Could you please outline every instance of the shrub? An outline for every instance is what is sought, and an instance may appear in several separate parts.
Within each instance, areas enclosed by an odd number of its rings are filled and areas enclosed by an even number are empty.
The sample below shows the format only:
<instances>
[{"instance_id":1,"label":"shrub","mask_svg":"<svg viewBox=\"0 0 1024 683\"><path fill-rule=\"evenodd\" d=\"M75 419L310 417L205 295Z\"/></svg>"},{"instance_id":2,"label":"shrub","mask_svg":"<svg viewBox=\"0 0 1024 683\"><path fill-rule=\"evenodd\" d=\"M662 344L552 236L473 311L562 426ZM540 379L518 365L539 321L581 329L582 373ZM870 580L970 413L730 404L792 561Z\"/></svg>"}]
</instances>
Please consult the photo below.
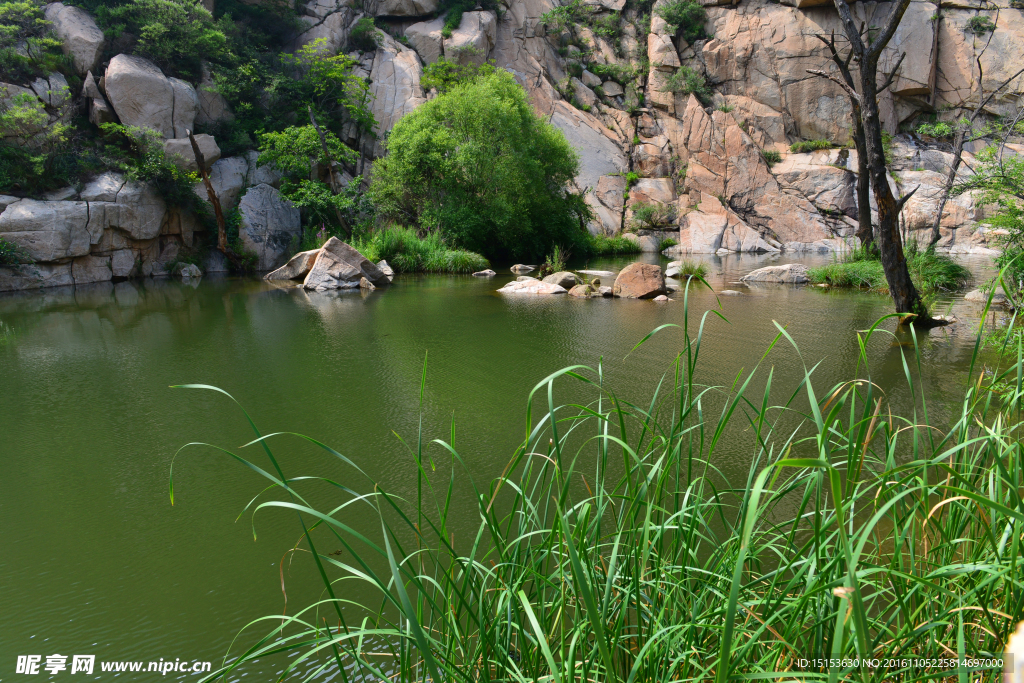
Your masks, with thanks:
<instances>
[{"instance_id":1,"label":"shrub","mask_svg":"<svg viewBox=\"0 0 1024 683\"><path fill-rule=\"evenodd\" d=\"M717 107L717 110L726 113L732 112L735 108L734 106L727 103L723 103Z\"/></svg>"},{"instance_id":2,"label":"shrub","mask_svg":"<svg viewBox=\"0 0 1024 683\"><path fill-rule=\"evenodd\" d=\"M658 251L661 252L672 247L676 246L678 242L675 238L669 237L664 237L659 241Z\"/></svg>"},{"instance_id":3,"label":"shrub","mask_svg":"<svg viewBox=\"0 0 1024 683\"><path fill-rule=\"evenodd\" d=\"M965 28L965 32L977 35L981 35L996 30L996 24L987 16L979 15L970 18L967 23Z\"/></svg>"},{"instance_id":4,"label":"shrub","mask_svg":"<svg viewBox=\"0 0 1024 683\"><path fill-rule=\"evenodd\" d=\"M794 143L790 146L791 152L798 153L806 153L818 150L830 149L834 146L830 141L822 139L817 140L807 140Z\"/></svg>"},{"instance_id":5,"label":"shrub","mask_svg":"<svg viewBox=\"0 0 1024 683\"><path fill-rule=\"evenodd\" d=\"M670 30L674 33L678 32L686 42L691 44L697 40L709 37L705 29L706 11L702 5L692 0L670 0L666 4L654 11L670 26Z\"/></svg>"},{"instance_id":6,"label":"shrub","mask_svg":"<svg viewBox=\"0 0 1024 683\"><path fill-rule=\"evenodd\" d=\"M708 264L703 261L698 261L687 259L683 259L679 261L679 271L678 278L689 278L693 277L702 278L706 278L710 271Z\"/></svg>"},{"instance_id":7,"label":"shrub","mask_svg":"<svg viewBox=\"0 0 1024 683\"><path fill-rule=\"evenodd\" d=\"M548 252L554 243L571 249L586 242L584 223L591 215L581 196L570 191L570 185L578 170L578 156L561 133L534 112L524 92L509 72L498 71L455 87L406 115L396 124L388 139L386 156L376 161L370 193L382 218L403 221L415 220L421 230L438 231L453 245L490 256L534 257Z\"/></svg>"},{"instance_id":8,"label":"shrub","mask_svg":"<svg viewBox=\"0 0 1024 683\"><path fill-rule=\"evenodd\" d=\"M364 17L355 23L349 34L349 48L366 52L376 50L379 43L378 29L375 25L372 17Z\"/></svg>"},{"instance_id":9,"label":"shrub","mask_svg":"<svg viewBox=\"0 0 1024 683\"><path fill-rule=\"evenodd\" d=\"M665 86L662 90L668 92L687 94L692 94L703 102L708 102L711 98L712 92L701 73L684 65L666 79Z\"/></svg>"},{"instance_id":10,"label":"shrub","mask_svg":"<svg viewBox=\"0 0 1024 683\"><path fill-rule=\"evenodd\" d=\"M495 71L495 62L492 60L484 64L478 64L471 63L459 64L443 57L424 67L421 85L426 93L435 88L440 93L445 93L457 85L473 81L478 77L490 75Z\"/></svg>"},{"instance_id":11,"label":"shrub","mask_svg":"<svg viewBox=\"0 0 1024 683\"><path fill-rule=\"evenodd\" d=\"M641 253L642 250L638 241L631 240L621 236L608 237L603 235L593 235L590 240L588 252L594 255L607 255L630 254Z\"/></svg>"},{"instance_id":12,"label":"shrub","mask_svg":"<svg viewBox=\"0 0 1024 683\"><path fill-rule=\"evenodd\" d=\"M923 123L918 126L916 130L917 134L938 138L945 138L952 137L955 132L953 126L948 123L942 122L936 122L932 123Z\"/></svg>"},{"instance_id":13,"label":"shrub","mask_svg":"<svg viewBox=\"0 0 1024 683\"><path fill-rule=\"evenodd\" d=\"M17 264L31 263L32 259L24 249L18 245L1 238L0 239L0 266L19 265Z\"/></svg>"},{"instance_id":14,"label":"shrub","mask_svg":"<svg viewBox=\"0 0 1024 683\"><path fill-rule=\"evenodd\" d=\"M127 32L138 38L134 52L153 61L166 73L182 75L193 82L199 78L202 58L217 61L227 58L227 38L222 29L215 23L211 14L199 0L131 0L123 5L115 6L104 4L97 8L97 20L107 28L107 33L115 35Z\"/></svg>"},{"instance_id":15,"label":"shrub","mask_svg":"<svg viewBox=\"0 0 1024 683\"><path fill-rule=\"evenodd\" d=\"M15 0L0 3L0 81L18 83L23 83L34 77L58 71L68 74L75 74L70 58L62 54L60 41L50 35L51 23L44 18L43 9L44 3L39 0Z\"/></svg>"},{"instance_id":16,"label":"shrub","mask_svg":"<svg viewBox=\"0 0 1024 683\"><path fill-rule=\"evenodd\" d=\"M102 157L105 166L121 171L130 180L151 183L168 205L188 210L201 215L207 215L209 205L198 197L194 191L194 186L199 180L198 173L181 170L164 156L162 135L148 129L112 123L106 123L101 128L104 138Z\"/></svg>"},{"instance_id":17,"label":"shrub","mask_svg":"<svg viewBox=\"0 0 1024 683\"><path fill-rule=\"evenodd\" d=\"M552 252L546 256L544 263L540 267L539 272L541 277L566 270L567 261L569 254L557 244L552 247Z\"/></svg>"},{"instance_id":18,"label":"shrub","mask_svg":"<svg viewBox=\"0 0 1024 683\"><path fill-rule=\"evenodd\" d=\"M632 206L632 227L635 229L646 229L653 230L669 225L674 218L674 212L671 206L656 202L640 202Z\"/></svg>"},{"instance_id":19,"label":"shrub","mask_svg":"<svg viewBox=\"0 0 1024 683\"><path fill-rule=\"evenodd\" d=\"M770 168L782 161L781 154L775 150L761 150L761 156Z\"/></svg>"}]
</instances>

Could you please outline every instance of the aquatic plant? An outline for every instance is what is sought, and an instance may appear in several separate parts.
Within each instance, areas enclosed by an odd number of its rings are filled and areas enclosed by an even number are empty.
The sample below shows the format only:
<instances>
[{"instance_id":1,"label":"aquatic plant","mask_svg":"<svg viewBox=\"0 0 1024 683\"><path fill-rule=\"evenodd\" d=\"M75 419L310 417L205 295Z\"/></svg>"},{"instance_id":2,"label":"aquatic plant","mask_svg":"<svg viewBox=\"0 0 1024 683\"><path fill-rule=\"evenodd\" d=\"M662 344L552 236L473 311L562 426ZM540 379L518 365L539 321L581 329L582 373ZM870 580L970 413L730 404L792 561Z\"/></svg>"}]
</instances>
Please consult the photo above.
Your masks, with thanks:
<instances>
[{"instance_id":1,"label":"aquatic plant","mask_svg":"<svg viewBox=\"0 0 1024 683\"><path fill-rule=\"evenodd\" d=\"M630 254L641 253L642 250L638 241L631 240L621 236L608 237L603 235L593 235L590 240L590 252L594 255L607 255Z\"/></svg>"},{"instance_id":2,"label":"aquatic plant","mask_svg":"<svg viewBox=\"0 0 1024 683\"><path fill-rule=\"evenodd\" d=\"M767 355L800 351L782 324L760 363L726 387L701 385L697 380L707 312L698 327L663 325L644 337L634 350L656 334L678 334L680 352L644 404L625 401L607 382L603 365L566 367L541 380L528 396L524 440L512 451L501 475L480 487L467 472L453 424L433 440L424 424L408 445L417 485L404 498L367 477L352 459L310 437L262 433L245 411L258 461L218 448L266 480L269 488L249 505L254 515L276 509L299 517L302 548L323 585L323 598L298 611L253 620L235 640L241 644L207 680L241 676L250 661L265 667L278 655L280 675L340 675L343 681L632 681L782 679L882 681L929 675L913 665L822 669L799 660L821 657L891 659L993 655L1023 616L1024 503L1019 496L1024 470L1020 439L1024 359L1021 352L1007 368L979 368L977 345L960 404L946 425L930 420L928 397L912 371L918 347L912 328L905 341L904 379L916 398L912 413L899 415L874 381L866 350L886 318L856 336L860 355L856 375L822 388L813 365L793 386L780 387ZM299 445L322 453L331 478L287 475L279 451ZM718 467L725 446L739 440L749 450L748 473L731 482ZM380 531L356 531L350 523L370 515ZM994 401L991 383L1011 382L1014 391Z\"/></svg>"},{"instance_id":3,"label":"aquatic plant","mask_svg":"<svg viewBox=\"0 0 1024 683\"><path fill-rule=\"evenodd\" d=\"M888 292L888 286L878 252L865 252L860 248L845 253L836 260L823 266L808 268L808 277L812 283L830 285L836 287L853 287ZM965 287L973 280L970 271L951 257L932 250L918 251L916 243L910 242L905 250L908 268L913 282L919 291L926 294L942 291L955 291Z\"/></svg>"},{"instance_id":4,"label":"aquatic plant","mask_svg":"<svg viewBox=\"0 0 1024 683\"><path fill-rule=\"evenodd\" d=\"M393 225L378 230L363 238L350 240L350 244L374 263L384 259L397 272L469 273L489 268L489 262L482 256L470 251L452 248L438 232L428 232L422 235L412 228Z\"/></svg>"}]
</instances>

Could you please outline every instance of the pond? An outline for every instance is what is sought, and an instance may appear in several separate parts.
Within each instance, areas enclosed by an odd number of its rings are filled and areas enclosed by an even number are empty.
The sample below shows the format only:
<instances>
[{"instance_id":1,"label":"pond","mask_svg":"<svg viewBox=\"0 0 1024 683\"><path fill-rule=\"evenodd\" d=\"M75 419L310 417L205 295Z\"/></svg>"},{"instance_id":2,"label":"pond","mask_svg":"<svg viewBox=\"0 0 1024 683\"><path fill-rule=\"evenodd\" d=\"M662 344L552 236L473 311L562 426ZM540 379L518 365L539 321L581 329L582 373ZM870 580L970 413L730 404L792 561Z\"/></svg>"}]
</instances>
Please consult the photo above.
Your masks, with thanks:
<instances>
[{"instance_id":1,"label":"pond","mask_svg":"<svg viewBox=\"0 0 1024 683\"><path fill-rule=\"evenodd\" d=\"M426 437L447 439L455 422L455 444L478 482L498 475L523 436L527 394L545 375L570 364L604 365L606 381L623 398L644 403L681 348L681 330L667 327L631 354L634 345L659 325L684 322L682 294L670 302L594 299L504 297L494 292L512 275L487 280L461 276L402 276L385 292L309 293L252 279L205 279L195 288L170 279L0 296L0 542L0 671L12 672L17 654L94 654L98 660L220 660L237 632L252 619L284 611L281 561L291 611L319 595L307 559L282 557L299 539L295 519L280 512L260 512L255 522L240 512L265 483L238 463L209 449L186 449L175 463L175 505L169 502L168 481L172 456L186 442L209 442L234 449L252 438L239 411L226 397L210 392L168 388L181 383L215 384L238 398L264 432L303 432L339 449L391 491L408 491L415 479L410 454L398 436L414 443L419 422L420 380L427 360L423 412ZM719 298L723 319L708 315L701 352L702 381L729 387L740 370L751 371L777 333L773 320L785 326L800 346L800 356L784 341L763 362L775 370L775 382L792 392L807 366L823 361L813 376L823 390L853 375L858 364L856 334L890 311L886 297L786 285L749 289L735 284L743 273L781 258L766 256L710 257L712 286L745 292ZM920 335L922 378L933 420L939 423L962 395L981 308L950 296L934 305L964 322ZM873 375L897 410L910 408L901 355L909 346L879 334L868 346ZM291 474L335 473L321 455L290 440L278 449ZM745 475L749 451L737 446L715 456L726 474ZM691 293L688 310L692 329L717 298L706 290ZM622 266L629 258L590 263L591 268ZM990 263L970 263L980 277L991 273ZM821 262L824 257L786 258L780 262Z\"/></svg>"}]
</instances>

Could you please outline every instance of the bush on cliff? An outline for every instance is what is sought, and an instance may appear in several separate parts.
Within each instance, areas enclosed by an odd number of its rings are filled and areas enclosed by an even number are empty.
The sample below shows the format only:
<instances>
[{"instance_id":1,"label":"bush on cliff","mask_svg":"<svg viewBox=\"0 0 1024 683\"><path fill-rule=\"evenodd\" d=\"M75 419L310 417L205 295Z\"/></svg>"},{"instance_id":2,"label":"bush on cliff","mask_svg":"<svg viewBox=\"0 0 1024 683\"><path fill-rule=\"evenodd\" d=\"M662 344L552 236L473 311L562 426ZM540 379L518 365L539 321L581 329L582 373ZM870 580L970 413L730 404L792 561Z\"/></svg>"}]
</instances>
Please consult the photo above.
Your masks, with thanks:
<instances>
[{"instance_id":1,"label":"bush on cliff","mask_svg":"<svg viewBox=\"0 0 1024 683\"><path fill-rule=\"evenodd\" d=\"M560 131L535 114L524 91L508 72L498 71L457 86L402 118L395 126L387 142L387 155L375 163L371 193L381 217L404 223L415 223L420 229L437 231L453 244L492 257L542 256L556 243L579 253L586 253L589 239L584 224L590 213L581 196L568 189L579 168L579 158Z\"/></svg>"}]
</instances>

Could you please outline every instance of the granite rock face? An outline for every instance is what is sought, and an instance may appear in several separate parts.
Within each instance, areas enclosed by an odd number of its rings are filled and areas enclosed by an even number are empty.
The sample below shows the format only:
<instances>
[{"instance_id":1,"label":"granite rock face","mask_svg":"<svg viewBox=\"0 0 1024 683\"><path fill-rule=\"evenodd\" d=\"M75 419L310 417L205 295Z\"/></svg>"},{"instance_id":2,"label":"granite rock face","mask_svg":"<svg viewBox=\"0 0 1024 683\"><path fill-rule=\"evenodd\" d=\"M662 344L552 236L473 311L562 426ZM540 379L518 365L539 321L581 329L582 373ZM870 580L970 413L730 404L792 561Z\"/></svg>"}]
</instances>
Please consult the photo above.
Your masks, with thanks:
<instances>
[{"instance_id":1,"label":"granite rock face","mask_svg":"<svg viewBox=\"0 0 1024 683\"><path fill-rule=\"evenodd\" d=\"M250 187L240 201L238 206L241 217L239 236L244 247L248 250L255 252L258 257L257 269L263 271L273 270L284 264L290 251L297 245L301 232L300 210L283 198L278 190L264 183Z\"/></svg>"},{"instance_id":2,"label":"granite rock face","mask_svg":"<svg viewBox=\"0 0 1024 683\"><path fill-rule=\"evenodd\" d=\"M97 68L106 41L103 32L89 13L79 7L64 4L59 1L44 6L44 14L47 20L51 22L54 33L61 41L64 53L71 56L75 69L82 77L88 72Z\"/></svg>"},{"instance_id":3,"label":"granite rock face","mask_svg":"<svg viewBox=\"0 0 1024 683\"><path fill-rule=\"evenodd\" d=\"M199 100L195 90L190 84L179 79L166 77L156 65L142 57L120 54L112 59L106 70L104 78L107 98L122 124L152 129L167 138L184 138L192 128L199 108Z\"/></svg>"}]
</instances>

